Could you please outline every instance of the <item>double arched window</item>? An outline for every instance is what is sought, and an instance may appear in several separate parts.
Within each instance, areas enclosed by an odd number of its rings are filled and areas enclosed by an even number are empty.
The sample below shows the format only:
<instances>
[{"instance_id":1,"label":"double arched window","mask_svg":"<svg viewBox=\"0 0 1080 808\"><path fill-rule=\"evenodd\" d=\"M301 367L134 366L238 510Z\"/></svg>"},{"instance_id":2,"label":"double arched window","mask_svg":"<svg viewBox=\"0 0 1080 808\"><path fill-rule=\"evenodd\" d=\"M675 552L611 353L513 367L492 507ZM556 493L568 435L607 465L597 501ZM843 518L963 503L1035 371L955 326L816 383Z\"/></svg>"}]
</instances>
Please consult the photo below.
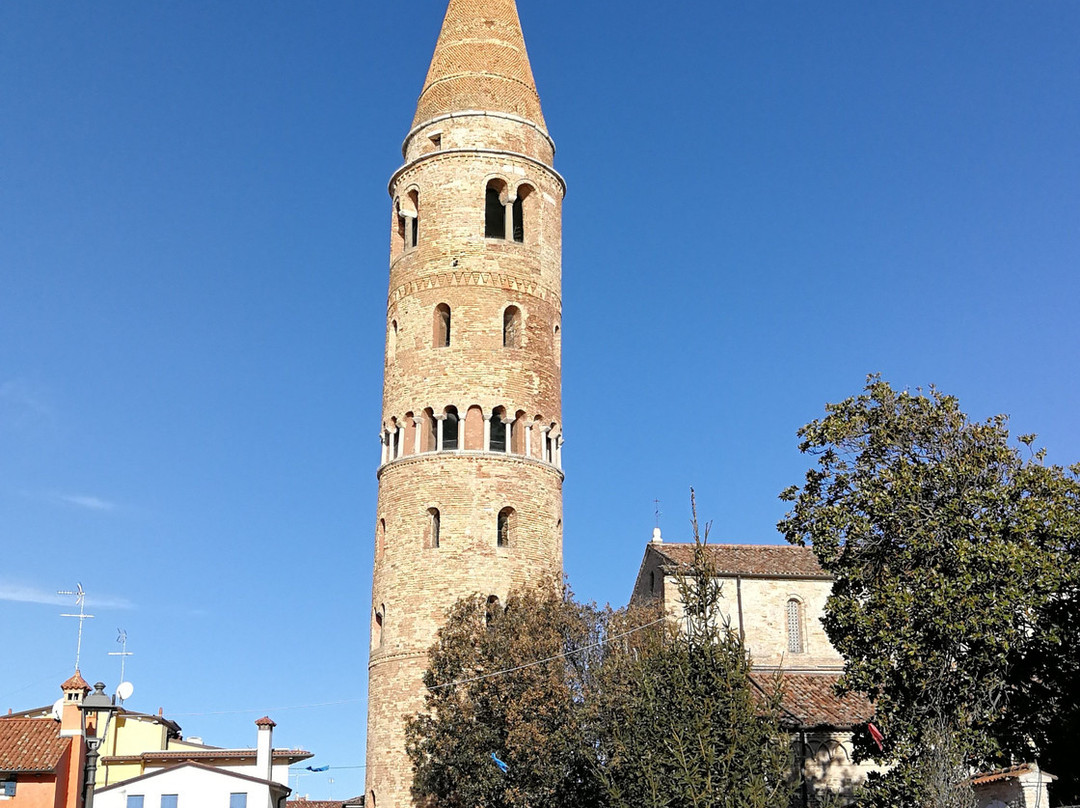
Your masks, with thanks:
<instances>
[{"instance_id":1,"label":"double arched window","mask_svg":"<svg viewBox=\"0 0 1080 808\"><path fill-rule=\"evenodd\" d=\"M506 182L500 179L491 179L485 189L485 204L484 233L486 238L510 240L519 243L525 243L527 211L532 207L533 188L526 184L520 185L512 191Z\"/></svg>"},{"instance_id":2,"label":"double arched window","mask_svg":"<svg viewBox=\"0 0 1080 808\"><path fill-rule=\"evenodd\" d=\"M419 222L419 216L420 206L418 189L413 189L397 202L398 234L405 252L410 251L418 245L420 233Z\"/></svg>"}]
</instances>

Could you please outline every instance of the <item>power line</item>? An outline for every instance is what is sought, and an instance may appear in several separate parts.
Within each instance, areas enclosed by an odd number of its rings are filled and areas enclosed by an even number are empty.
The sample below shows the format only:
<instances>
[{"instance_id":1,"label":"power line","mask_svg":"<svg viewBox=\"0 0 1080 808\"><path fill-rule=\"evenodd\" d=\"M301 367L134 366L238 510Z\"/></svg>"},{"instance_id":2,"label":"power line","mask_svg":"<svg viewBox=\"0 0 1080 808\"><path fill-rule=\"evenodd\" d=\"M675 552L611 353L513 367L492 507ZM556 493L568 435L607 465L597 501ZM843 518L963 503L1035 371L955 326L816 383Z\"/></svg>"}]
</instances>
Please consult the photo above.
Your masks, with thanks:
<instances>
[{"instance_id":1,"label":"power line","mask_svg":"<svg viewBox=\"0 0 1080 808\"><path fill-rule=\"evenodd\" d=\"M596 643L546 658L514 667L444 684L432 686L427 690L434 690L466 684L522 670L544 664L571 656L575 654L594 649L616 640L620 639L669 619L665 616L646 624L639 626L617 635L606 638Z\"/></svg>"},{"instance_id":2,"label":"power line","mask_svg":"<svg viewBox=\"0 0 1080 808\"><path fill-rule=\"evenodd\" d=\"M510 668L491 672L479 676L434 686L428 689L433 690L456 686L512 673L554 661L597 648L665 621L668 617L661 617L653 621L607 638L592 644L553 656ZM361 703L365 699L345 699L343 700L270 708L249 708L213 711L170 713L171 717L201 717L219 715L280 712Z\"/></svg>"}]
</instances>

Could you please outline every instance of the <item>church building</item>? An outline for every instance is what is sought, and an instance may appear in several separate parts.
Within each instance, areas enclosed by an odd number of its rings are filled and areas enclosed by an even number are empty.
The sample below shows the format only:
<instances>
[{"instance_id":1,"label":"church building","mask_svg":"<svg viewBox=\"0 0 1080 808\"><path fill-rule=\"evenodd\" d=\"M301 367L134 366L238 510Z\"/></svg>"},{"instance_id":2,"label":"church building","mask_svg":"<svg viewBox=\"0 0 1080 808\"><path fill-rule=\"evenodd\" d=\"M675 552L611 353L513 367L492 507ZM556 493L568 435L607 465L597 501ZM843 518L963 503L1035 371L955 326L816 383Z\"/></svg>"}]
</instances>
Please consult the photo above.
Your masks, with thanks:
<instances>
[{"instance_id":1,"label":"church building","mask_svg":"<svg viewBox=\"0 0 1080 808\"><path fill-rule=\"evenodd\" d=\"M403 149L404 164L390 177L390 263L371 625L366 791L368 808L409 806L412 767L405 753L404 717L424 709L422 677L429 648L451 604L476 592L503 601L511 588L562 577L561 264L561 212L566 183L553 167L555 146L545 124L514 0L451 0Z\"/></svg>"}]
</instances>

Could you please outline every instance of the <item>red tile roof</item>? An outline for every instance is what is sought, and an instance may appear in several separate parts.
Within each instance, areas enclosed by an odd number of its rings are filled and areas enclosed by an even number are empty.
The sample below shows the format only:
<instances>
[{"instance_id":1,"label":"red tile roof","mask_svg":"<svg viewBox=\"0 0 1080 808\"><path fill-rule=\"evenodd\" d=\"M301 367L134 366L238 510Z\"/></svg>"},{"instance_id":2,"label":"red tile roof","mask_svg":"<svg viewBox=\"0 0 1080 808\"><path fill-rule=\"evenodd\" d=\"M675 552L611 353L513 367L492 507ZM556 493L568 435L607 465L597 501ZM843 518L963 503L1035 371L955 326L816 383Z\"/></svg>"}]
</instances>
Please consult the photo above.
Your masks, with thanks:
<instances>
[{"instance_id":1,"label":"red tile roof","mask_svg":"<svg viewBox=\"0 0 1080 808\"><path fill-rule=\"evenodd\" d=\"M59 737L60 723L51 719L1 718L0 723L0 771L11 772L53 772L71 745L71 738Z\"/></svg>"},{"instance_id":2,"label":"red tile roof","mask_svg":"<svg viewBox=\"0 0 1080 808\"><path fill-rule=\"evenodd\" d=\"M104 763L112 764L129 762L162 763L172 763L180 761L204 761L208 760L225 761L254 760L257 754L255 749L230 749L212 748L208 749L165 751L150 751L132 755L109 756L102 759ZM273 749L272 758L276 760L288 760L290 764L311 758L315 754L304 750L282 749Z\"/></svg>"},{"instance_id":3,"label":"red tile roof","mask_svg":"<svg viewBox=\"0 0 1080 808\"><path fill-rule=\"evenodd\" d=\"M708 544L707 548L711 559L720 574L727 575L804 577L826 579L831 578L819 565L811 549L792 545L764 545ZM674 565L683 566L693 562L694 545L689 543L648 545Z\"/></svg>"},{"instance_id":4,"label":"red tile roof","mask_svg":"<svg viewBox=\"0 0 1080 808\"><path fill-rule=\"evenodd\" d=\"M61 690L65 691L72 690L80 690L87 692L91 690L90 686L82 677L80 672L77 668L74 675L61 685Z\"/></svg>"},{"instance_id":5,"label":"red tile roof","mask_svg":"<svg viewBox=\"0 0 1080 808\"><path fill-rule=\"evenodd\" d=\"M1056 776L1040 770L1037 766L1030 763L1025 763L977 775L969 781L974 785L981 785L999 781L1018 778L1024 775L1038 772L1050 780L1057 780Z\"/></svg>"},{"instance_id":6,"label":"red tile roof","mask_svg":"<svg viewBox=\"0 0 1080 808\"><path fill-rule=\"evenodd\" d=\"M268 727L273 728L277 726L275 722L271 720L268 716L264 716L264 717L256 721L255 723L257 727Z\"/></svg>"},{"instance_id":7,"label":"red tile roof","mask_svg":"<svg viewBox=\"0 0 1080 808\"><path fill-rule=\"evenodd\" d=\"M785 712L785 723L790 723L804 729L815 727L850 728L870 721L874 713L873 706L864 695L853 693L837 696L834 691L840 674L828 673L783 673L781 677L782 685L782 706ZM764 691L771 691L773 673L760 671L752 675L755 681Z\"/></svg>"}]
</instances>

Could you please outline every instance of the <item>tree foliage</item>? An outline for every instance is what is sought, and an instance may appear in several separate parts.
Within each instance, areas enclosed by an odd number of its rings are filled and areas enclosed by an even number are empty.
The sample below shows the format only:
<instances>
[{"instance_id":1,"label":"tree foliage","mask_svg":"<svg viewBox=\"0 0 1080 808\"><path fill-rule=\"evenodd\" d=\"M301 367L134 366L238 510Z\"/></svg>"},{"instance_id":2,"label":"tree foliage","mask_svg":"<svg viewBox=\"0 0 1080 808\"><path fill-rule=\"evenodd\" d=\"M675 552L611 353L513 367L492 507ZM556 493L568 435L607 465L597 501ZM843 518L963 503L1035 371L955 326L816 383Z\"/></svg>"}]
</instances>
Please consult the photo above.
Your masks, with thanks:
<instances>
[{"instance_id":1,"label":"tree foliage","mask_svg":"<svg viewBox=\"0 0 1080 808\"><path fill-rule=\"evenodd\" d=\"M415 766L413 794L418 801L449 808L515 808L572 805L578 808L727 808L774 808L788 804L790 747L779 726L779 690L763 693L752 688L749 659L740 640L719 617L719 585L700 541L695 561L680 587L687 617L677 623L654 607L611 611L582 605L552 589L512 593L503 609L476 596L456 604L430 653L425 711L407 723L408 752ZM508 765L504 774L491 755Z\"/></svg>"},{"instance_id":2,"label":"tree foliage","mask_svg":"<svg viewBox=\"0 0 1080 808\"><path fill-rule=\"evenodd\" d=\"M583 703L584 681L589 661L587 647L594 644L600 616L594 608L579 604L555 587L512 593L504 606L477 596L456 603L429 654L430 665L425 674L427 711L407 722L408 753L415 767L413 794L420 801L431 800L441 808L521 808L556 805L596 805L592 752L581 742L585 735ZM508 766L503 774L492 755Z\"/></svg>"},{"instance_id":3,"label":"tree foliage","mask_svg":"<svg viewBox=\"0 0 1080 808\"><path fill-rule=\"evenodd\" d=\"M956 399L931 388L928 395L896 391L879 377L870 377L863 394L826 407L826 416L800 429L800 450L817 456L817 467L807 471L804 487L787 489L781 497L794 505L779 527L791 543L811 545L822 567L836 578L823 622L831 641L846 660L842 686L868 694L876 702L877 722L888 739L884 759L899 759L901 765L871 788L875 805L942 805L925 799L943 768L940 751L947 746L966 763L989 764L1010 756L1025 759L1053 745L1056 720L1077 712L1077 629L1080 601L1076 562L1080 545L1080 469L1046 465L1044 452L1031 452L1034 436L1021 436L1019 446L1011 443L1004 415L973 423L960 409Z\"/></svg>"}]
</instances>

